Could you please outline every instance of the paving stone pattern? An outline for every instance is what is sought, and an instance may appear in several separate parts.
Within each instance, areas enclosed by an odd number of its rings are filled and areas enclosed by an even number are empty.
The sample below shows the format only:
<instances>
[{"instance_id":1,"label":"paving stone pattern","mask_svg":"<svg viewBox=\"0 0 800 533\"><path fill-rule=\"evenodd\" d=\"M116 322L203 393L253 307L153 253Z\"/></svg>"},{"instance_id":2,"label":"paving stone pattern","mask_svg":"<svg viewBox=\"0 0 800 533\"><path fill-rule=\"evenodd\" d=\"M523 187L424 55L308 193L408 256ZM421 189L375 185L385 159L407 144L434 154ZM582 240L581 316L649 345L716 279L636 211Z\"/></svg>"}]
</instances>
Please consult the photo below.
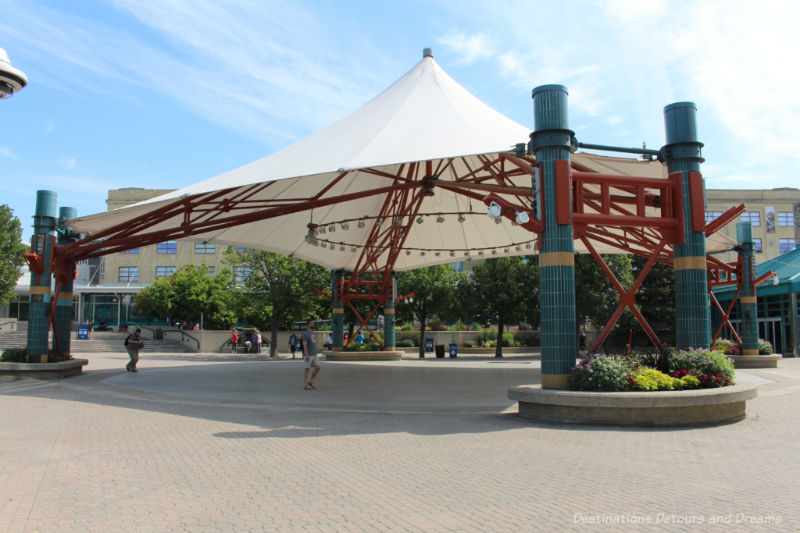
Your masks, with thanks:
<instances>
[{"instance_id":1,"label":"paving stone pattern","mask_svg":"<svg viewBox=\"0 0 800 533\"><path fill-rule=\"evenodd\" d=\"M649 430L546 425L515 417L515 406L504 399L506 387L538 381L538 363L522 358L501 365L483 361L404 361L367 364L324 363L315 391L302 391L302 362L169 354L142 358L139 374L125 373L123 354L93 354L83 376L57 381L0 382L0 531L154 531L455 531L800 531L798 504L800 360L783 359L778 369L749 370L738 378L761 380L758 399L749 402L748 419L736 424L701 429Z\"/></svg>"}]
</instances>

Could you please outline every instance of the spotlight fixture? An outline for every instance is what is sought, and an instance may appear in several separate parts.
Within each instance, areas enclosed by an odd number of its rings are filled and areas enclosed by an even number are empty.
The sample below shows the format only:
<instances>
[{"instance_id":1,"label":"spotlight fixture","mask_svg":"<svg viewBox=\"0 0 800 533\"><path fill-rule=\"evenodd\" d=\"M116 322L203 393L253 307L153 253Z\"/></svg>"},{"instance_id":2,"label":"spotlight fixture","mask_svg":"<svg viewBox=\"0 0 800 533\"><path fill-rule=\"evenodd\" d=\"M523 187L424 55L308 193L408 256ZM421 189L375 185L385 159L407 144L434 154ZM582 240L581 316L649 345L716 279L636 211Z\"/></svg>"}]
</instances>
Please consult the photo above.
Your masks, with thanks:
<instances>
[{"instance_id":1,"label":"spotlight fixture","mask_svg":"<svg viewBox=\"0 0 800 533\"><path fill-rule=\"evenodd\" d=\"M11 66L9 57L5 49L0 48L0 98L9 98L14 94L19 91L27 85L27 77L23 72Z\"/></svg>"},{"instance_id":2,"label":"spotlight fixture","mask_svg":"<svg viewBox=\"0 0 800 533\"><path fill-rule=\"evenodd\" d=\"M500 216L502 212L501 206L496 202L492 201L489 206L487 214L490 218L496 218Z\"/></svg>"},{"instance_id":3,"label":"spotlight fixture","mask_svg":"<svg viewBox=\"0 0 800 533\"><path fill-rule=\"evenodd\" d=\"M515 223L521 225L526 223L530 221L528 214L524 212L516 212Z\"/></svg>"},{"instance_id":4,"label":"spotlight fixture","mask_svg":"<svg viewBox=\"0 0 800 533\"><path fill-rule=\"evenodd\" d=\"M459 213L458 219L457 219L459 223L464 223L466 219L465 218L463 214Z\"/></svg>"}]
</instances>

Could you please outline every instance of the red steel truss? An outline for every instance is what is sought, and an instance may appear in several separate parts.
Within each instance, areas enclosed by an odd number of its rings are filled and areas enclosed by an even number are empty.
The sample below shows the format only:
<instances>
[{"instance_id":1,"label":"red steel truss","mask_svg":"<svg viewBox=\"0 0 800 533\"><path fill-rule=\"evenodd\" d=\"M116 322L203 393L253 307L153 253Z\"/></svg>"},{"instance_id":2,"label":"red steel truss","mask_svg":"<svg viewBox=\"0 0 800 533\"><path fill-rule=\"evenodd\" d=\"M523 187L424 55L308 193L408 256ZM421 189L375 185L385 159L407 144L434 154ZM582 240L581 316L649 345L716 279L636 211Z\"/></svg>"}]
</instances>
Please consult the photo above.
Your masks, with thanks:
<instances>
[{"instance_id":1,"label":"red steel truss","mask_svg":"<svg viewBox=\"0 0 800 533\"><path fill-rule=\"evenodd\" d=\"M536 165L532 158L503 153L479 157L480 165L468 166L468 171L453 179L436 179L440 176L451 176L454 159L402 164L395 175L376 169L363 169L387 180L376 188L335 196L329 191L350 172L342 171L313 197L274 200L257 199L257 195L277 182L267 182L236 189L226 189L178 199L128 221L69 244L55 247L53 271L65 271L80 260L245 224L349 201L381 195L386 196L375 219L383 222L373 226L352 272L338 286L343 301L355 314L360 322L358 330L366 329L372 337L377 338L366 324L387 300L394 267L424 198L438 187L487 204L494 201L503 207L502 216L513 220L516 211L533 212L534 204L531 188L516 186L512 178L530 176ZM635 294L655 261L672 266L672 246L684 240L684 199L680 173L672 174L666 179L604 174L582 171L556 161L557 221L572 221L575 238L582 241L619 294L619 306L601 332L601 343L626 308L631 310L657 348L662 344L635 305ZM629 289L624 289L597 252L594 243L648 258L647 265ZM701 174L692 171L689 179L693 230L713 234L744 211L743 205L730 209L712 223L705 224ZM736 267L708 255L709 288L725 283L737 283ZM523 226L539 236L544 228L542 213L539 219L532 217ZM374 302L363 316L352 303L363 300ZM724 312L711 294L726 323L730 325L729 312ZM167 223L176 217L181 219L179 226Z\"/></svg>"}]
</instances>

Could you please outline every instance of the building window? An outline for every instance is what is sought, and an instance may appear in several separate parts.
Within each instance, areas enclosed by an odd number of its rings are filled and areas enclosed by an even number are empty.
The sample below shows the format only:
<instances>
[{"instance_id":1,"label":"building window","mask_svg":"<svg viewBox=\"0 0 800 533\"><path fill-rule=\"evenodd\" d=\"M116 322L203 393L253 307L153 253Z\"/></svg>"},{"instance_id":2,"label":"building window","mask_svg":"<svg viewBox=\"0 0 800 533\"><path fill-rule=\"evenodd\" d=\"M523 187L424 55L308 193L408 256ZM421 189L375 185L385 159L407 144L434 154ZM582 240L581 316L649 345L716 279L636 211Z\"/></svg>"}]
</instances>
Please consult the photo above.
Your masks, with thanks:
<instances>
[{"instance_id":1,"label":"building window","mask_svg":"<svg viewBox=\"0 0 800 533\"><path fill-rule=\"evenodd\" d=\"M119 253L122 254L139 254L139 248L130 248L132 249L120 251Z\"/></svg>"},{"instance_id":2,"label":"building window","mask_svg":"<svg viewBox=\"0 0 800 533\"><path fill-rule=\"evenodd\" d=\"M744 211L741 216L741 222L750 222L752 226L760 226L761 222L760 211Z\"/></svg>"},{"instance_id":3,"label":"building window","mask_svg":"<svg viewBox=\"0 0 800 533\"><path fill-rule=\"evenodd\" d=\"M794 227L794 212L778 212L777 216L777 220L778 226L785 226Z\"/></svg>"},{"instance_id":4,"label":"building window","mask_svg":"<svg viewBox=\"0 0 800 533\"><path fill-rule=\"evenodd\" d=\"M139 271L138 267L132 266L128 267L119 267L118 276L118 282L134 282L138 281L139 277Z\"/></svg>"},{"instance_id":5,"label":"building window","mask_svg":"<svg viewBox=\"0 0 800 533\"><path fill-rule=\"evenodd\" d=\"M244 283L246 279L252 271L252 267L240 266L235 266L233 269L235 282L240 283Z\"/></svg>"},{"instance_id":6,"label":"building window","mask_svg":"<svg viewBox=\"0 0 800 533\"><path fill-rule=\"evenodd\" d=\"M759 253L763 252L762 245L762 239L760 238L753 238L754 250L755 253Z\"/></svg>"},{"instance_id":7,"label":"building window","mask_svg":"<svg viewBox=\"0 0 800 533\"><path fill-rule=\"evenodd\" d=\"M215 266L207 266L207 270L209 275L213 277L215 274Z\"/></svg>"},{"instance_id":8,"label":"building window","mask_svg":"<svg viewBox=\"0 0 800 533\"><path fill-rule=\"evenodd\" d=\"M706 211L705 214L705 220L706 224L708 224L712 222L718 218L722 215L722 211Z\"/></svg>"},{"instance_id":9,"label":"building window","mask_svg":"<svg viewBox=\"0 0 800 533\"><path fill-rule=\"evenodd\" d=\"M195 254L215 254L216 252L215 248L215 244L211 243L201 242L195 242Z\"/></svg>"},{"instance_id":10,"label":"building window","mask_svg":"<svg viewBox=\"0 0 800 533\"><path fill-rule=\"evenodd\" d=\"M161 279L168 276L172 275L176 271L176 267L172 266L156 266L155 277L157 279Z\"/></svg>"},{"instance_id":11,"label":"building window","mask_svg":"<svg viewBox=\"0 0 800 533\"><path fill-rule=\"evenodd\" d=\"M245 249L244 247L239 246L235 248L236 253L244 253Z\"/></svg>"},{"instance_id":12,"label":"building window","mask_svg":"<svg viewBox=\"0 0 800 533\"><path fill-rule=\"evenodd\" d=\"M177 254L177 241L167 241L163 242L157 244L157 254Z\"/></svg>"},{"instance_id":13,"label":"building window","mask_svg":"<svg viewBox=\"0 0 800 533\"><path fill-rule=\"evenodd\" d=\"M779 241L779 253L784 253L790 251L794 249L796 245L795 239L788 239L781 238Z\"/></svg>"}]
</instances>

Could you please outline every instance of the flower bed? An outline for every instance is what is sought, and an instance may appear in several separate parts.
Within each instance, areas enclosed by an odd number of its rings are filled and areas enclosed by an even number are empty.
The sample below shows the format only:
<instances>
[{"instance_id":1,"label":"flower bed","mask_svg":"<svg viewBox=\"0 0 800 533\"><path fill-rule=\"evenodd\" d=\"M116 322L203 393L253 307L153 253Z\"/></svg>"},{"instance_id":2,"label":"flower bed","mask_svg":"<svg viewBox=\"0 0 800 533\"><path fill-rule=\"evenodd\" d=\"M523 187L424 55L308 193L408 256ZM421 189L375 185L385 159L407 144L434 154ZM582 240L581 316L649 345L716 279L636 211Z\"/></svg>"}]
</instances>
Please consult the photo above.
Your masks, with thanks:
<instances>
[{"instance_id":1,"label":"flower bed","mask_svg":"<svg viewBox=\"0 0 800 533\"><path fill-rule=\"evenodd\" d=\"M665 391L723 387L734 384L734 367L732 362L723 352L714 350L684 350L658 357L651 356L590 354L575 365L570 376L570 388L574 390L591 391Z\"/></svg>"}]
</instances>

